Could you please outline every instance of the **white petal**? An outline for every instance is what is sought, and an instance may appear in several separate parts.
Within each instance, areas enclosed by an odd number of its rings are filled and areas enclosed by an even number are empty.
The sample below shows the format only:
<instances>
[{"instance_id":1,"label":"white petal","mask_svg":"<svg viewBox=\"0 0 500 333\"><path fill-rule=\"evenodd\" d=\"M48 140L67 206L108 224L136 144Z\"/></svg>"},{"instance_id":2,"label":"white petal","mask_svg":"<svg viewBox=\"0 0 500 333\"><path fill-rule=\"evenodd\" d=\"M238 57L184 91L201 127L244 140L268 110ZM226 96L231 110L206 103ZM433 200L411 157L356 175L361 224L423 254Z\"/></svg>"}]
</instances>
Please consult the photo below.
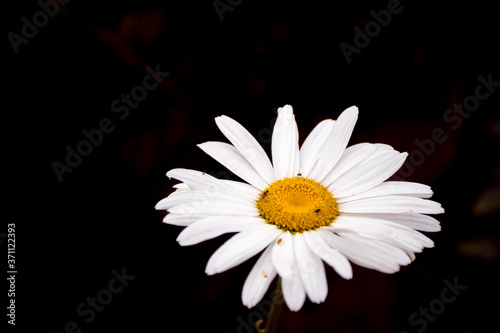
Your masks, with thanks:
<instances>
[{"instance_id":1,"label":"white petal","mask_svg":"<svg viewBox=\"0 0 500 333\"><path fill-rule=\"evenodd\" d=\"M328 119L319 123L311 132L306 139L302 145L300 149L300 166L299 171L303 177L308 177L311 170L319 157L323 147L331 132L333 128L335 121Z\"/></svg>"},{"instance_id":2,"label":"white petal","mask_svg":"<svg viewBox=\"0 0 500 333\"><path fill-rule=\"evenodd\" d=\"M201 207L208 205L213 201L226 201L240 205L248 206L250 208L255 206L255 202L239 196L234 193L229 193L216 190L213 192L186 190L187 191L173 192L167 197L158 202L155 207L158 210L167 210L178 205L185 204L191 204L198 205Z\"/></svg>"},{"instance_id":3,"label":"white petal","mask_svg":"<svg viewBox=\"0 0 500 333\"><path fill-rule=\"evenodd\" d=\"M346 202L359 199L382 196L387 195L404 195L418 197L423 198L427 198L432 197L433 193L430 187L426 185L418 183L411 182L397 181L386 181L374 187L359 194L340 198L336 198L338 202Z\"/></svg>"},{"instance_id":4,"label":"white petal","mask_svg":"<svg viewBox=\"0 0 500 333\"><path fill-rule=\"evenodd\" d=\"M349 170L372 154L378 149L374 144L366 143L360 143L346 148L343 154L337 163L329 173L325 177L322 182L323 185L328 186L335 180L340 176Z\"/></svg>"},{"instance_id":5,"label":"white petal","mask_svg":"<svg viewBox=\"0 0 500 333\"><path fill-rule=\"evenodd\" d=\"M381 196L379 197L368 198L340 203L338 204L340 212L351 213L403 213L408 212L412 213L435 214L440 214L445 212L439 203L426 199L404 196Z\"/></svg>"},{"instance_id":6,"label":"white petal","mask_svg":"<svg viewBox=\"0 0 500 333\"><path fill-rule=\"evenodd\" d=\"M294 238L294 247L297 265L299 270L299 274L303 283L307 295L312 302L317 303L322 303L326 298L328 291L328 286L323 262L309 247L304 237L303 233L297 233Z\"/></svg>"},{"instance_id":7,"label":"white petal","mask_svg":"<svg viewBox=\"0 0 500 333\"><path fill-rule=\"evenodd\" d=\"M293 275L295 267L296 266L293 248L293 237L295 236L288 232L283 232L276 241L274 248L273 246L272 258L273 264L277 271L279 275L283 278L291 278Z\"/></svg>"},{"instance_id":8,"label":"white petal","mask_svg":"<svg viewBox=\"0 0 500 333\"><path fill-rule=\"evenodd\" d=\"M198 145L202 150L238 176L252 185L261 190L264 190L268 185L264 179L260 175L253 167L238 151L233 145L220 142L206 142Z\"/></svg>"},{"instance_id":9,"label":"white petal","mask_svg":"<svg viewBox=\"0 0 500 333\"><path fill-rule=\"evenodd\" d=\"M265 223L263 219L259 217L227 216L211 216L198 221L188 226L178 235L177 240L181 246L193 245L219 236L225 233L238 232L250 229Z\"/></svg>"},{"instance_id":10,"label":"white petal","mask_svg":"<svg viewBox=\"0 0 500 333\"><path fill-rule=\"evenodd\" d=\"M330 228L334 231L348 231L368 238L379 239L397 246L407 251L416 252L421 252L424 247L432 247L434 246L433 242L429 238L415 230L393 222L371 218L347 215L343 214L337 218Z\"/></svg>"},{"instance_id":11,"label":"white petal","mask_svg":"<svg viewBox=\"0 0 500 333\"><path fill-rule=\"evenodd\" d=\"M402 165L408 155L407 153L398 153L394 151L382 151L384 152L377 157L372 159L370 158L358 164L335 180L329 187L329 188L337 198L348 196L355 195L367 190L383 182L395 173Z\"/></svg>"},{"instance_id":12,"label":"white petal","mask_svg":"<svg viewBox=\"0 0 500 333\"><path fill-rule=\"evenodd\" d=\"M194 190L202 191L207 189L207 187L218 186L218 179L204 172L193 170L180 168L176 168L171 170L167 172L167 177L177 179L185 183L185 185Z\"/></svg>"},{"instance_id":13,"label":"white petal","mask_svg":"<svg viewBox=\"0 0 500 333\"><path fill-rule=\"evenodd\" d=\"M405 251L393 245L378 240L368 239L352 233L341 233L340 236L321 228L318 231L323 233L323 237L329 245L337 249L346 256L353 262L359 265L386 273L393 273L399 271L400 265L405 265L411 262Z\"/></svg>"},{"instance_id":14,"label":"white petal","mask_svg":"<svg viewBox=\"0 0 500 333\"><path fill-rule=\"evenodd\" d=\"M294 273L291 278L282 278L282 287L283 297L288 307L292 311L297 311L301 309L305 301L306 297L306 292L303 285L296 266L295 265Z\"/></svg>"},{"instance_id":15,"label":"white petal","mask_svg":"<svg viewBox=\"0 0 500 333\"><path fill-rule=\"evenodd\" d=\"M376 144L372 144L375 145L377 148L377 150L385 150L392 151L395 149L391 146L386 144L378 143L374 143Z\"/></svg>"},{"instance_id":16,"label":"white petal","mask_svg":"<svg viewBox=\"0 0 500 333\"><path fill-rule=\"evenodd\" d=\"M362 218L372 218L386 220L403 225L410 228L417 230L428 232L436 232L442 230L439 221L434 218L430 216L416 213L365 213L361 214L348 214Z\"/></svg>"},{"instance_id":17,"label":"white petal","mask_svg":"<svg viewBox=\"0 0 500 333\"><path fill-rule=\"evenodd\" d=\"M182 193L180 192L185 192L183 191L179 192L175 192L171 193L168 197L162 199L156 203L155 208L157 210L166 210L175 205L171 205L173 201L181 203L186 203L191 202L192 193L190 193L190 196L186 198L183 197L185 196L181 196L181 199L178 200L178 195Z\"/></svg>"},{"instance_id":18,"label":"white petal","mask_svg":"<svg viewBox=\"0 0 500 333\"><path fill-rule=\"evenodd\" d=\"M309 176L311 178L321 182L327 174L331 171L342 155L347 145L358 117L358 107L352 106L344 111L338 118L326 142L318 159Z\"/></svg>"},{"instance_id":19,"label":"white petal","mask_svg":"<svg viewBox=\"0 0 500 333\"><path fill-rule=\"evenodd\" d=\"M260 226L247 230L241 232L237 234L224 243L210 258L206 267L206 274L211 275L225 271L240 264L261 251L277 238L282 231L270 224L262 224Z\"/></svg>"},{"instance_id":20,"label":"white petal","mask_svg":"<svg viewBox=\"0 0 500 333\"><path fill-rule=\"evenodd\" d=\"M259 216L260 214L257 208L251 205L245 204L240 204L223 200L201 198L203 199L193 203L180 204L168 209L170 213L178 214L201 215L209 215L232 216Z\"/></svg>"},{"instance_id":21,"label":"white petal","mask_svg":"<svg viewBox=\"0 0 500 333\"><path fill-rule=\"evenodd\" d=\"M231 192L236 191L237 194L241 197L248 198L246 199L256 201L259 197L261 191L249 184L237 181L227 180L219 180L224 183L223 189L225 185L229 186L229 188L233 191Z\"/></svg>"},{"instance_id":22,"label":"white petal","mask_svg":"<svg viewBox=\"0 0 500 333\"><path fill-rule=\"evenodd\" d=\"M333 268L339 275L345 279L351 279L353 275L352 268L349 262L345 256L341 254L338 250L331 248L322 237L322 233L316 231L303 232L304 236L311 250L318 256Z\"/></svg>"},{"instance_id":23,"label":"white petal","mask_svg":"<svg viewBox=\"0 0 500 333\"><path fill-rule=\"evenodd\" d=\"M408 265L411 261L411 259L408 255L407 251L398 247L393 244L382 241L377 239L367 238L358 234L347 232L341 232L337 235L345 240L348 240L351 244L354 242L360 242L369 248L374 252L374 255L378 256L383 260L389 260L395 262L397 265L402 266Z\"/></svg>"},{"instance_id":24,"label":"white petal","mask_svg":"<svg viewBox=\"0 0 500 333\"><path fill-rule=\"evenodd\" d=\"M164 223L179 226L187 226L193 223L206 217L208 216L204 215L195 215L175 214L169 213L164 217L163 221Z\"/></svg>"},{"instance_id":25,"label":"white petal","mask_svg":"<svg viewBox=\"0 0 500 333\"><path fill-rule=\"evenodd\" d=\"M262 147L252 135L241 125L230 117L224 116L215 118L217 125L222 132L237 149L248 161L268 184L270 184L275 181L275 178L272 166L268 156Z\"/></svg>"},{"instance_id":26,"label":"white petal","mask_svg":"<svg viewBox=\"0 0 500 333\"><path fill-rule=\"evenodd\" d=\"M173 184L173 188L177 189L175 190L178 191L191 190L187 184L183 183L179 183L174 185Z\"/></svg>"},{"instance_id":27,"label":"white petal","mask_svg":"<svg viewBox=\"0 0 500 333\"><path fill-rule=\"evenodd\" d=\"M281 179L285 177L292 177L297 175L299 168L299 158L298 135L298 131L292 107L288 104L283 107L278 109L278 116L273 130L271 147L274 170L276 179Z\"/></svg>"},{"instance_id":28,"label":"white petal","mask_svg":"<svg viewBox=\"0 0 500 333\"><path fill-rule=\"evenodd\" d=\"M247 277L244 284L242 292L242 303L249 308L253 307L258 304L265 294L274 278L276 277L277 273L272 263L271 255L274 242L270 244L262 254Z\"/></svg>"},{"instance_id":29,"label":"white petal","mask_svg":"<svg viewBox=\"0 0 500 333\"><path fill-rule=\"evenodd\" d=\"M220 193L232 195L240 197L244 197L255 200L258 198L260 191L254 187L246 183L226 180L222 179L218 179L204 172L194 170L177 168L179 169L171 169L166 175L170 178L174 178L183 181L185 186L187 186L195 191L199 191L209 197L215 197Z\"/></svg>"}]
</instances>

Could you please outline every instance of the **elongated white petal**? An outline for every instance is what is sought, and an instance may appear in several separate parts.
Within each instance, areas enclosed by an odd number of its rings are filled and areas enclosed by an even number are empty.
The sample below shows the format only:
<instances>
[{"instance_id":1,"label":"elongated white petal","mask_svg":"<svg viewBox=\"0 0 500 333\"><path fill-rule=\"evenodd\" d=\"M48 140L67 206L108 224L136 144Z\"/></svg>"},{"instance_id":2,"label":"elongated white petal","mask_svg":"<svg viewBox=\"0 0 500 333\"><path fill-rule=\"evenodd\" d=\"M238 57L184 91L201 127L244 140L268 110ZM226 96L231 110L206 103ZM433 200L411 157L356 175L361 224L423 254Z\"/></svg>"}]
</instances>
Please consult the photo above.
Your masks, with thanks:
<instances>
[{"instance_id":1,"label":"elongated white petal","mask_svg":"<svg viewBox=\"0 0 500 333\"><path fill-rule=\"evenodd\" d=\"M155 208L158 210L168 210L173 207L177 205L186 204L191 204L203 206L208 205L211 201L220 200L226 201L237 204L252 207L256 205L252 202L233 193L228 193L220 191L209 192L199 191L181 191L179 192L175 192L171 194L167 197L158 202Z\"/></svg>"},{"instance_id":2,"label":"elongated white petal","mask_svg":"<svg viewBox=\"0 0 500 333\"><path fill-rule=\"evenodd\" d=\"M294 242L294 247L297 265L299 270L299 273L307 295L312 302L317 303L325 302L328 291L328 286L323 262L309 247L302 232L295 235Z\"/></svg>"},{"instance_id":3,"label":"elongated white petal","mask_svg":"<svg viewBox=\"0 0 500 333\"><path fill-rule=\"evenodd\" d=\"M432 247L434 246L433 242L429 238L415 230L393 222L371 218L365 218L357 216L341 215L335 221L329 228L334 231L338 232L343 230L355 233L370 238L378 239L395 245L407 251L416 252L421 252L424 247Z\"/></svg>"},{"instance_id":4,"label":"elongated white petal","mask_svg":"<svg viewBox=\"0 0 500 333\"><path fill-rule=\"evenodd\" d=\"M194 203L179 204L167 210L171 213L178 214L201 215L240 216L259 216L260 214L257 208L251 205L245 204L240 204L223 200L211 199L203 199Z\"/></svg>"},{"instance_id":5,"label":"elongated white petal","mask_svg":"<svg viewBox=\"0 0 500 333\"><path fill-rule=\"evenodd\" d=\"M306 292L304 288L303 284L299 275L297 266L295 266L293 275L289 278L282 278L282 288L283 296L284 300L288 307L292 311L297 311L301 309L305 301L306 297Z\"/></svg>"},{"instance_id":6,"label":"elongated white petal","mask_svg":"<svg viewBox=\"0 0 500 333\"><path fill-rule=\"evenodd\" d=\"M340 236L321 228L317 232L321 232L323 237L328 244L334 248L338 249L343 254L348 257L351 261L361 266L377 270L384 273L393 273L399 271L401 265L405 265L411 262L405 251L393 245L378 240L368 239L352 233L341 233Z\"/></svg>"},{"instance_id":7,"label":"elongated white petal","mask_svg":"<svg viewBox=\"0 0 500 333\"><path fill-rule=\"evenodd\" d=\"M268 185L264 179L260 175L253 167L238 151L233 145L220 142L206 142L198 145L202 150L238 176L252 185L261 190L264 190Z\"/></svg>"},{"instance_id":8,"label":"elongated white petal","mask_svg":"<svg viewBox=\"0 0 500 333\"><path fill-rule=\"evenodd\" d=\"M266 223L261 217L223 216L211 216L198 221L188 226L178 235L177 240L181 246L193 245L219 236L225 233L238 232L250 229Z\"/></svg>"},{"instance_id":9,"label":"elongated white petal","mask_svg":"<svg viewBox=\"0 0 500 333\"><path fill-rule=\"evenodd\" d=\"M418 198L407 196L381 196L379 197L368 198L339 203L338 206L340 212L349 213L403 213L407 212L429 214L440 214L445 212L439 203L426 199Z\"/></svg>"},{"instance_id":10,"label":"elongated white petal","mask_svg":"<svg viewBox=\"0 0 500 333\"><path fill-rule=\"evenodd\" d=\"M322 182L323 185L328 186L339 177L362 161L375 152L378 148L374 145L369 143L360 143L346 148L343 154L337 163L329 173L325 177Z\"/></svg>"},{"instance_id":11,"label":"elongated white petal","mask_svg":"<svg viewBox=\"0 0 500 333\"><path fill-rule=\"evenodd\" d=\"M239 196L243 198L245 198L251 201L256 201L259 197L261 191L249 184L237 181L227 180L219 180L226 185L232 190L231 193L235 193ZM221 187L225 190L225 186Z\"/></svg>"},{"instance_id":12,"label":"elongated white petal","mask_svg":"<svg viewBox=\"0 0 500 333\"><path fill-rule=\"evenodd\" d=\"M422 198L427 198L432 197L433 193L430 187L426 185L418 183L411 182L395 181L386 181L370 189L355 195L344 197L337 198L337 202L346 202L366 198L382 196L387 195L404 195L417 197Z\"/></svg>"},{"instance_id":13,"label":"elongated white petal","mask_svg":"<svg viewBox=\"0 0 500 333\"><path fill-rule=\"evenodd\" d=\"M217 125L223 134L227 137L240 153L254 168L266 182L268 184L270 184L276 180L272 166L268 156L262 147L250 133L241 125L230 117L224 116L215 118Z\"/></svg>"},{"instance_id":14,"label":"elongated white petal","mask_svg":"<svg viewBox=\"0 0 500 333\"><path fill-rule=\"evenodd\" d=\"M205 190L209 187L214 186L218 186L218 179L204 172L193 170L180 168L176 168L171 170L166 173L169 178L174 178L184 182L185 185L194 190L201 191Z\"/></svg>"},{"instance_id":15,"label":"elongated white petal","mask_svg":"<svg viewBox=\"0 0 500 333\"><path fill-rule=\"evenodd\" d=\"M393 147L387 144L377 143L372 144L375 145L377 148L377 150L384 150L393 151L394 149Z\"/></svg>"},{"instance_id":16,"label":"elongated white petal","mask_svg":"<svg viewBox=\"0 0 500 333\"><path fill-rule=\"evenodd\" d=\"M273 130L271 147L272 149L272 155L275 177L277 179L281 179L285 177L292 177L297 175L299 168L299 158L298 131L292 107L288 104L283 107L278 109L278 116Z\"/></svg>"},{"instance_id":17,"label":"elongated white petal","mask_svg":"<svg viewBox=\"0 0 500 333\"><path fill-rule=\"evenodd\" d=\"M162 199L155 205L155 209L158 210L166 210L171 207L176 205L171 203L176 202L178 203L176 204L187 203L191 202L192 193L187 197L181 195L179 199L179 194L186 191L181 191L179 192L175 192L171 193L168 197Z\"/></svg>"},{"instance_id":18,"label":"elongated white petal","mask_svg":"<svg viewBox=\"0 0 500 333\"><path fill-rule=\"evenodd\" d=\"M253 307L259 303L265 294L274 278L276 277L277 273L272 262L271 255L274 242L271 245L267 247L259 258L247 277L244 284L242 292L242 303L249 308Z\"/></svg>"},{"instance_id":19,"label":"elongated white petal","mask_svg":"<svg viewBox=\"0 0 500 333\"><path fill-rule=\"evenodd\" d=\"M288 232L282 232L282 234L277 238L276 243L273 248L272 257L273 264L277 271L279 275L283 278L292 278L293 275L296 268L293 246L293 237L295 236Z\"/></svg>"},{"instance_id":20,"label":"elongated white petal","mask_svg":"<svg viewBox=\"0 0 500 333\"><path fill-rule=\"evenodd\" d=\"M175 214L169 213L164 217L163 221L164 223L179 226L187 226L208 216L204 215L195 215Z\"/></svg>"},{"instance_id":21,"label":"elongated white petal","mask_svg":"<svg viewBox=\"0 0 500 333\"><path fill-rule=\"evenodd\" d=\"M261 251L277 238L281 232L279 229L272 225L268 224L262 224L260 226L247 230L241 232L235 235L223 244L210 258L206 267L206 274L211 275L225 271L240 264Z\"/></svg>"},{"instance_id":22,"label":"elongated white petal","mask_svg":"<svg viewBox=\"0 0 500 333\"><path fill-rule=\"evenodd\" d=\"M175 190L178 191L191 190L187 184L183 183L179 183L174 185L173 184L173 188L177 189Z\"/></svg>"},{"instance_id":23,"label":"elongated white petal","mask_svg":"<svg viewBox=\"0 0 500 333\"><path fill-rule=\"evenodd\" d=\"M174 178L184 182L182 185L186 186L194 191L199 192L208 197L215 197L220 193L233 196L256 200L260 192L259 190L249 184L240 182L218 179L204 172L194 170L177 168L179 169L171 169L166 175L170 178Z\"/></svg>"},{"instance_id":24,"label":"elongated white petal","mask_svg":"<svg viewBox=\"0 0 500 333\"><path fill-rule=\"evenodd\" d=\"M384 181L394 174L402 165L408 155L407 153L398 153L390 151L384 151L384 154L382 154L376 158L367 160L358 164L338 178L328 187L339 198L358 194L369 189L370 189Z\"/></svg>"},{"instance_id":25,"label":"elongated white petal","mask_svg":"<svg viewBox=\"0 0 500 333\"><path fill-rule=\"evenodd\" d=\"M344 279L351 279L353 275L352 268L349 262L345 256L341 254L338 250L331 248L322 237L322 233L315 230L303 233L308 245L313 252L328 264Z\"/></svg>"},{"instance_id":26,"label":"elongated white petal","mask_svg":"<svg viewBox=\"0 0 500 333\"><path fill-rule=\"evenodd\" d=\"M300 166L299 171L303 177L308 177L311 170L319 157L323 147L331 132L333 128L335 121L328 119L319 123L311 132L306 139L302 145L300 149Z\"/></svg>"},{"instance_id":27,"label":"elongated white petal","mask_svg":"<svg viewBox=\"0 0 500 333\"><path fill-rule=\"evenodd\" d=\"M360 218L372 218L386 220L403 225L410 228L417 230L428 232L436 232L442 230L439 221L434 218L430 216L416 213L363 213L357 214L351 213L350 216L356 216Z\"/></svg>"},{"instance_id":28,"label":"elongated white petal","mask_svg":"<svg viewBox=\"0 0 500 333\"><path fill-rule=\"evenodd\" d=\"M327 174L331 171L342 155L347 145L358 117L358 107L352 106L344 111L338 118L326 142L316 163L310 173L308 177L321 182Z\"/></svg>"},{"instance_id":29,"label":"elongated white petal","mask_svg":"<svg viewBox=\"0 0 500 333\"><path fill-rule=\"evenodd\" d=\"M372 249L375 255L379 256L384 260L388 260L393 262L400 266L404 266L411 263L411 259L408 255L407 251L398 247L393 244L389 243L376 239L368 238L358 234L349 232L339 232L338 235L344 240L350 243L355 242L359 242Z\"/></svg>"}]
</instances>

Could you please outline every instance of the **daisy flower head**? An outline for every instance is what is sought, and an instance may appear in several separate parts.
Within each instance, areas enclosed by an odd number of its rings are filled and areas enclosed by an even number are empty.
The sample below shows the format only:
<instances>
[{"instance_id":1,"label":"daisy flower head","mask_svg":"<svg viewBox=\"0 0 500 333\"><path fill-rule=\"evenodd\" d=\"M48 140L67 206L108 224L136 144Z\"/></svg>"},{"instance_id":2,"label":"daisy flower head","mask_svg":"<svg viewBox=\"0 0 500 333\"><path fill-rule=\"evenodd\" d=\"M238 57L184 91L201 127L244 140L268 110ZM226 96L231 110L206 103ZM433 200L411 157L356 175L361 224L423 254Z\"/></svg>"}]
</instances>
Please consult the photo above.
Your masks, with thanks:
<instances>
[{"instance_id":1,"label":"daisy flower head","mask_svg":"<svg viewBox=\"0 0 500 333\"><path fill-rule=\"evenodd\" d=\"M291 105L279 108L271 143L272 162L257 140L240 124L226 115L215 118L217 126L231 143L206 142L198 146L245 182L218 179L203 172L185 169L171 169L166 176L181 181L172 194L158 202L156 209L169 211L163 222L185 227L176 239L181 246L192 245L228 233L236 233L211 256L206 267L206 273L210 275L225 271L261 253L243 286L242 303L251 308L261 300L275 277L279 274L284 301L292 311L300 310L307 296L312 302L322 303L329 292L323 261L330 266L343 278L351 279L353 274L350 262L386 273L394 273L414 259L414 254L433 246L433 242L419 231L435 232L440 230L439 222L428 214L437 214L445 212L440 204L427 199L434 194L429 186L413 182L387 181L402 165L408 154L399 152L384 144L359 143L346 148L358 116L358 109L354 106L347 109L336 120L328 119L318 123L300 147L297 126Z\"/></svg>"}]
</instances>

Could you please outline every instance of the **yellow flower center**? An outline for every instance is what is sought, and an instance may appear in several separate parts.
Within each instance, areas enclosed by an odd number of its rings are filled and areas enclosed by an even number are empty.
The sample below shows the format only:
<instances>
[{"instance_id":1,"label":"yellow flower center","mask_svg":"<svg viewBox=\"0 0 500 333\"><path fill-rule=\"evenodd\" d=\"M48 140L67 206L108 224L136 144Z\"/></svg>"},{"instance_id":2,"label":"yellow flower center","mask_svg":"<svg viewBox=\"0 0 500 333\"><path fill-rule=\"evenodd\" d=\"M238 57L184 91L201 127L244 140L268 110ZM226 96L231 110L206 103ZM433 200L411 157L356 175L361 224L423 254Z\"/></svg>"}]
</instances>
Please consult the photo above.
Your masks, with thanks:
<instances>
[{"instance_id":1,"label":"yellow flower center","mask_svg":"<svg viewBox=\"0 0 500 333\"><path fill-rule=\"evenodd\" d=\"M325 186L311 179L300 177L294 177L292 178L284 178L273 183L261 193L260 197L257 204L260 214L268 223L276 225L280 229L294 233L317 229L322 226L327 226L331 224L339 214L337 203L333 196Z\"/></svg>"}]
</instances>

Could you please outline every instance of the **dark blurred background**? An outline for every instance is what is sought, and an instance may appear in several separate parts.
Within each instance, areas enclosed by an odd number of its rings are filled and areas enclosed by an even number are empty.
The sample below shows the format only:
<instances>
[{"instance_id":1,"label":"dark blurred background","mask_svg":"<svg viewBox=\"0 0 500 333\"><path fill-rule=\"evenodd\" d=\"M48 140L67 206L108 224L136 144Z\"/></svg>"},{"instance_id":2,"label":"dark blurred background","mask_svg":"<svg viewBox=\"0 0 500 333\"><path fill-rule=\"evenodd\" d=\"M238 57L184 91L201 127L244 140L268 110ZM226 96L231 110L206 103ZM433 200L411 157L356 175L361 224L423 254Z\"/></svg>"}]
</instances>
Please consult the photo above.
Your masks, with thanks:
<instances>
[{"instance_id":1,"label":"dark blurred background","mask_svg":"<svg viewBox=\"0 0 500 333\"><path fill-rule=\"evenodd\" d=\"M4 3L4 100L1 125L2 167L1 231L5 236L7 223L16 223L16 305L16 329L43 332L174 332L252 332L253 322L265 313L265 305L250 310L241 305L241 288L255 258L224 273L208 277L203 273L207 259L230 236L225 236L190 247L180 247L175 240L181 228L162 224L163 212L154 211L154 204L173 190L165 172L176 167L199 169L222 178L237 179L195 146L207 140L225 140L212 119L223 113L239 121L270 151L269 138L278 106L293 105L302 140L320 119L336 118L344 108L357 104L361 113L350 144L366 141L388 143L411 156L396 178L429 184L447 212L439 217L443 231L428 234L435 242L435 248L426 250L411 264L392 276L355 266L353 279L345 282L328 267L329 293L325 304L317 305L307 301L300 313L282 312L279 332L491 332L497 325L499 288L500 144L499 84L498 14L494 3L410 1L319 2L211 1L66 1L66 5L49 6L33 1ZM144 77L151 72L147 68L169 73L155 89L142 89ZM468 287L447 305L441 300L446 281ZM118 272L128 275L127 285L109 300L108 284ZM92 317L87 299L98 296L108 302ZM68 148L86 153L65 169ZM96 144L87 145L85 133L93 133ZM428 320L419 311L432 306ZM385 20L384 26L376 21L372 10ZM355 32L368 30L369 41ZM138 102L123 100L134 92ZM459 113L460 104L475 111ZM392 9L390 20L380 13ZM94 134L101 125L108 133ZM341 46L351 50L347 60Z\"/></svg>"}]
</instances>

